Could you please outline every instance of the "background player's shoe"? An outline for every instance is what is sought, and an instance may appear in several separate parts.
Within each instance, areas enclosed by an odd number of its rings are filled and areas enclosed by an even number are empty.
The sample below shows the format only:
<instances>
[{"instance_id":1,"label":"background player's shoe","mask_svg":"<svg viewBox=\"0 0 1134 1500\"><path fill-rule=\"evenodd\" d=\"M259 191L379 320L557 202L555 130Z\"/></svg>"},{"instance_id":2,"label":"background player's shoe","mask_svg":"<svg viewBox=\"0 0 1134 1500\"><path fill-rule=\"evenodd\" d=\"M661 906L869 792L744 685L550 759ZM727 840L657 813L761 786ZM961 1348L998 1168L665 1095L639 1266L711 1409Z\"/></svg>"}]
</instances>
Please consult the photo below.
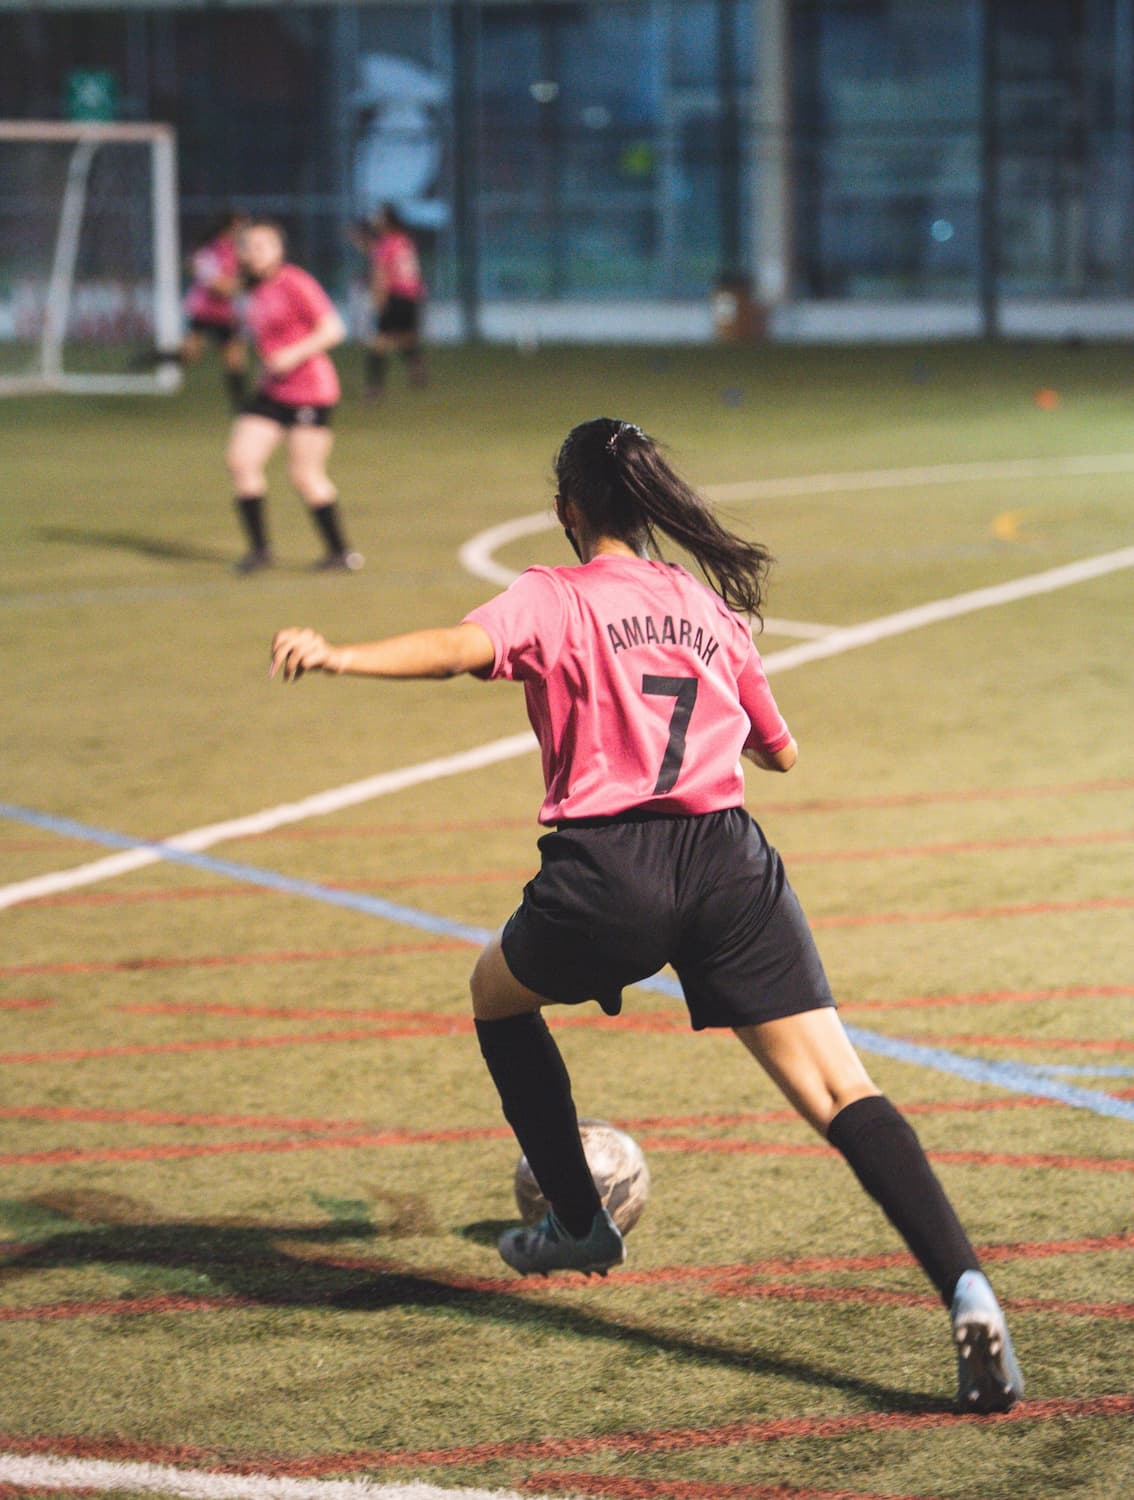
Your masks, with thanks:
<instances>
[{"instance_id":1,"label":"background player's shoe","mask_svg":"<svg viewBox=\"0 0 1134 1500\"><path fill-rule=\"evenodd\" d=\"M552 1210L534 1226L509 1230L498 1241L499 1252L508 1265L522 1274L547 1273L553 1270L568 1269L605 1275L608 1269L625 1261L625 1250L622 1235L605 1209L599 1209L586 1236L579 1238L571 1235Z\"/></svg>"},{"instance_id":2,"label":"background player's shoe","mask_svg":"<svg viewBox=\"0 0 1134 1500\"><path fill-rule=\"evenodd\" d=\"M274 564L274 558L270 550L266 548L252 548L238 561L232 566L235 573L245 575L270 567Z\"/></svg>"},{"instance_id":3,"label":"background player's shoe","mask_svg":"<svg viewBox=\"0 0 1134 1500\"><path fill-rule=\"evenodd\" d=\"M331 553L312 566L315 571L359 571L364 565L364 558L362 554L353 550L346 550Z\"/></svg>"},{"instance_id":4,"label":"background player's shoe","mask_svg":"<svg viewBox=\"0 0 1134 1500\"><path fill-rule=\"evenodd\" d=\"M957 1410L961 1412L985 1412L1008 1411L1024 1393L1024 1380L1014 1354L1003 1313L986 1277L978 1271L967 1271L960 1277L955 1290L951 1310L953 1334L957 1347L958 1377Z\"/></svg>"}]
</instances>

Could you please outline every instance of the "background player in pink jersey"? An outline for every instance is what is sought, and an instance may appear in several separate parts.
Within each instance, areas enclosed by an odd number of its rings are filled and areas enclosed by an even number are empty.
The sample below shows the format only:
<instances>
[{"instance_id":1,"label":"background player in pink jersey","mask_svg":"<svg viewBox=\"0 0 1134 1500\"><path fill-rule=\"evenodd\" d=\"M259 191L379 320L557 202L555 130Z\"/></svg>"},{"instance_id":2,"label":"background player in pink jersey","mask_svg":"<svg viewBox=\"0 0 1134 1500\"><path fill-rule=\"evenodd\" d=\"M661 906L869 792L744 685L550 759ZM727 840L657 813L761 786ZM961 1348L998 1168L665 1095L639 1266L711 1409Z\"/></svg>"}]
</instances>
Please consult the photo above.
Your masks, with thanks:
<instances>
[{"instance_id":1,"label":"background player in pink jersey","mask_svg":"<svg viewBox=\"0 0 1134 1500\"><path fill-rule=\"evenodd\" d=\"M198 245L189 258L192 283L184 301L188 329L177 356L182 365L190 366L198 362L210 340L219 347L226 387L233 410L239 410L244 396L247 359L245 346L241 333L237 303L241 277L237 243L239 233L248 222L247 214L236 212L227 216L223 224Z\"/></svg>"},{"instance_id":2,"label":"background player in pink jersey","mask_svg":"<svg viewBox=\"0 0 1134 1500\"><path fill-rule=\"evenodd\" d=\"M897 1228L949 1308L958 1360L958 1409L968 1411L1007 1410L1024 1390L1003 1314L960 1222L909 1124L873 1084L841 1024L814 942L778 855L743 807L742 754L767 771L789 771L797 747L773 699L746 618L760 615L768 553L725 530L637 426L600 418L573 429L558 453L556 511L582 566L528 569L505 593L472 611L460 625L361 645L333 646L311 629L283 629L272 642L272 671L290 680L311 669L376 677L446 677L460 673L521 681L542 755L546 790L540 873L526 886L520 906L482 952L470 981L478 1039L507 1117L552 1209L537 1226L506 1231L498 1245L505 1261L523 1274L567 1268L603 1272L625 1259L621 1234L601 1206L583 1154L567 1069L540 1012L546 1004L596 1000L608 1014L619 1012L623 988L671 963L679 975L694 1028L730 1027L805 1119L839 1151ZM660 533L680 543L696 560L713 586L708 590L683 569L650 558Z\"/></svg>"},{"instance_id":3,"label":"background player in pink jersey","mask_svg":"<svg viewBox=\"0 0 1134 1500\"><path fill-rule=\"evenodd\" d=\"M261 364L260 382L233 424L225 459L236 490L236 505L250 548L236 568L246 574L272 564L265 519L266 464L281 442L286 442L290 482L307 504L327 550L318 567L357 570L364 560L345 540L337 502L337 491L325 467L334 441L329 419L341 393L337 372L327 352L346 337L342 321L326 293L306 271L285 261L285 239L282 229L271 221L257 220L242 230L238 246L250 289L244 314Z\"/></svg>"},{"instance_id":4,"label":"background player in pink jersey","mask_svg":"<svg viewBox=\"0 0 1134 1500\"><path fill-rule=\"evenodd\" d=\"M372 400L379 399L384 389L390 353L397 352L404 358L412 383L419 387L427 384L427 373L421 345L421 319L426 290L422 275L418 251L406 225L393 205L387 204L380 210L362 243L368 258L370 295L374 311L375 331L367 349L365 395Z\"/></svg>"}]
</instances>

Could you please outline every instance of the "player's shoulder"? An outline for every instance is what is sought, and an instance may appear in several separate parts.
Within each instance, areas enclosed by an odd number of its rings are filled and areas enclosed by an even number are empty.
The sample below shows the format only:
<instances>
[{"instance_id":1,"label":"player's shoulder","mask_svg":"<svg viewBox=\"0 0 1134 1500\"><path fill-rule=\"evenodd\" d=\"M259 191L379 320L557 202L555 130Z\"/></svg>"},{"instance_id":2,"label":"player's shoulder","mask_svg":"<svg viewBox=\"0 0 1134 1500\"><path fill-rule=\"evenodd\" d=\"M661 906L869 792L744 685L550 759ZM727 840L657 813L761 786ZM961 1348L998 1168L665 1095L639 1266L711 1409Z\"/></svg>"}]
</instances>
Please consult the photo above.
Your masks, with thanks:
<instances>
[{"instance_id":1,"label":"player's shoulder","mask_svg":"<svg viewBox=\"0 0 1134 1500\"><path fill-rule=\"evenodd\" d=\"M663 565L670 569L682 591L699 600L704 608L714 613L726 628L731 630L747 643L751 645L751 628L748 622L734 611L713 589L692 574L680 564L673 563Z\"/></svg>"}]
</instances>

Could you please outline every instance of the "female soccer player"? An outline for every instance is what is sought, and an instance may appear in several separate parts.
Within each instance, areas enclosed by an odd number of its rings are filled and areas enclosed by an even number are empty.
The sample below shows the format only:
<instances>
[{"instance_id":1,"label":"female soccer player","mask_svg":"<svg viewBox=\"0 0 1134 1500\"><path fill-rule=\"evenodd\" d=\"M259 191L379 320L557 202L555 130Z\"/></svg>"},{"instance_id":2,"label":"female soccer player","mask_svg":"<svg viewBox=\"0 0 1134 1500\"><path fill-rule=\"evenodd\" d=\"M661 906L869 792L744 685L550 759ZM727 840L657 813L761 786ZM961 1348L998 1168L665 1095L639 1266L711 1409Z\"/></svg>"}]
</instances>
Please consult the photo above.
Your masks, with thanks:
<instances>
[{"instance_id":1,"label":"female soccer player","mask_svg":"<svg viewBox=\"0 0 1134 1500\"><path fill-rule=\"evenodd\" d=\"M421 345L421 316L425 292L417 249L404 222L393 205L386 204L377 216L366 243L370 269L370 291L375 317L375 333L367 349L365 394L369 400L379 400L384 389L389 358L392 352L399 352L405 360L412 384L420 387L427 383L427 373Z\"/></svg>"},{"instance_id":2,"label":"female soccer player","mask_svg":"<svg viewBox=\"0 0 1134 1500\"><path fill-rule=\"evenodd\" d=\"M871 1081L841 1025L813 939L776 852L744 809L740 754L765 770L787 772L796 762L797 747L774 702L744 615L759 617L769 554L722 528L703 501L676 475L650 438L633 425L600 417L574 428L558 453L556 513L582 566L528 569L505 593L472 611L460 625L366 644L336 647L311 629L282 629L273 640L271 671L291 681L310 670L378 677L446 677L461 673L521 681L542 754L546 794L539 821L554 828L538 841L543 862L517 909L481 954L470 981L478 1039L505 1111L551 1210L538 1225L506 1231L498 1246L505 1261L523 1274L564 1268L603 1272L624 1260L622 1236L600 1204L583 1155L567 1069L540 1012L545 1005L596 1000L609 1015L619 1012L623 989L671 962L681 980L694 1028L730 1027L805 1119L840 1152L904 1238L950 1310L959 1368L958 1407L967 1411L1007 1410L1024 1390L1004 1317L967 1237L910 1126ZM678 567L650 558L660 532L682 545L699 562L715 593Z\"/></svg>"},{"instance_id":3,"label":"female soccer player","mask_svg":"<svg viewBox=\"0 0 1134 1500\"><path fill-rule=\"evenodd\" d=\"M182 366L191 366L200 359L209 340L219 346L226 388L234 411L239 409L243 400L247 359L240 328L236 299L240 288L240 270L236 239L249 218L245 213L234 213L229 215L217 231L206 238L192 254L189 261L192 283L185 300L188 329L177 356Z\"/></svg>"},{"instance_id":4,"label":"female soccer player","mask_svg":"<svg viewBox=\"0 0 1134 1500\"><path fill-rule=\"evenodd\" d=\"M236 505L250 545L236 570L247 574L272 564L264 514L267 462L281 441L286 440L290 481L307 504L327 550L318 568L357 570L364 560L345 540L337 503L337 492L325 469L334 439L328 423L341 393L337 373L327 352L346 337L343 323L326 293L308 273L286 261L284 231L272 221L254 220L242 231L239 241L241 263L251 288L244 314L262 366L259 388L244 404L232 427L226 459L236 492Z\"/></svg>"}]
</instances>

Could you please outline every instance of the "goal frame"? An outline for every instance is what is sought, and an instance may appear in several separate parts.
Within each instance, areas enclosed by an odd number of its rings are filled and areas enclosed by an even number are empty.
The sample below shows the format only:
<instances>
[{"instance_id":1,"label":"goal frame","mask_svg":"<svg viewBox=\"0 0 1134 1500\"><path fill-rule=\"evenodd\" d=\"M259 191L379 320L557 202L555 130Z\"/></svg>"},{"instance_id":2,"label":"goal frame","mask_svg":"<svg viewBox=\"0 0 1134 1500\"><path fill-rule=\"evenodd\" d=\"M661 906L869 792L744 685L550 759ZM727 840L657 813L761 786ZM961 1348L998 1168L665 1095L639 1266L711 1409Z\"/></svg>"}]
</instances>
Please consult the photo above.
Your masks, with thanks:
<instances>
[{"instance_id":1,"label":"goal frame","mask_svg":"<svg viewBox=\"0 0 1134 1500\"><path fill-rule=\"evenodd\" d=\"M103 144L146 144L150 145L151 226L153 239L154 335L157 350L173 352L180 346L181 330L176 134L172 126L155 123L95 123L0 119L0 143L22 141L73 145L60 207L36 368L24 375L0 376L0 396L59 393L87 395L169 394L181 388L181 368L173 359L160 361L152 371L134 374L74 373L64 369L65 333L74 280L75 265L86 202L88 175L96 151Z\"/></svg>"}]
</instances>

